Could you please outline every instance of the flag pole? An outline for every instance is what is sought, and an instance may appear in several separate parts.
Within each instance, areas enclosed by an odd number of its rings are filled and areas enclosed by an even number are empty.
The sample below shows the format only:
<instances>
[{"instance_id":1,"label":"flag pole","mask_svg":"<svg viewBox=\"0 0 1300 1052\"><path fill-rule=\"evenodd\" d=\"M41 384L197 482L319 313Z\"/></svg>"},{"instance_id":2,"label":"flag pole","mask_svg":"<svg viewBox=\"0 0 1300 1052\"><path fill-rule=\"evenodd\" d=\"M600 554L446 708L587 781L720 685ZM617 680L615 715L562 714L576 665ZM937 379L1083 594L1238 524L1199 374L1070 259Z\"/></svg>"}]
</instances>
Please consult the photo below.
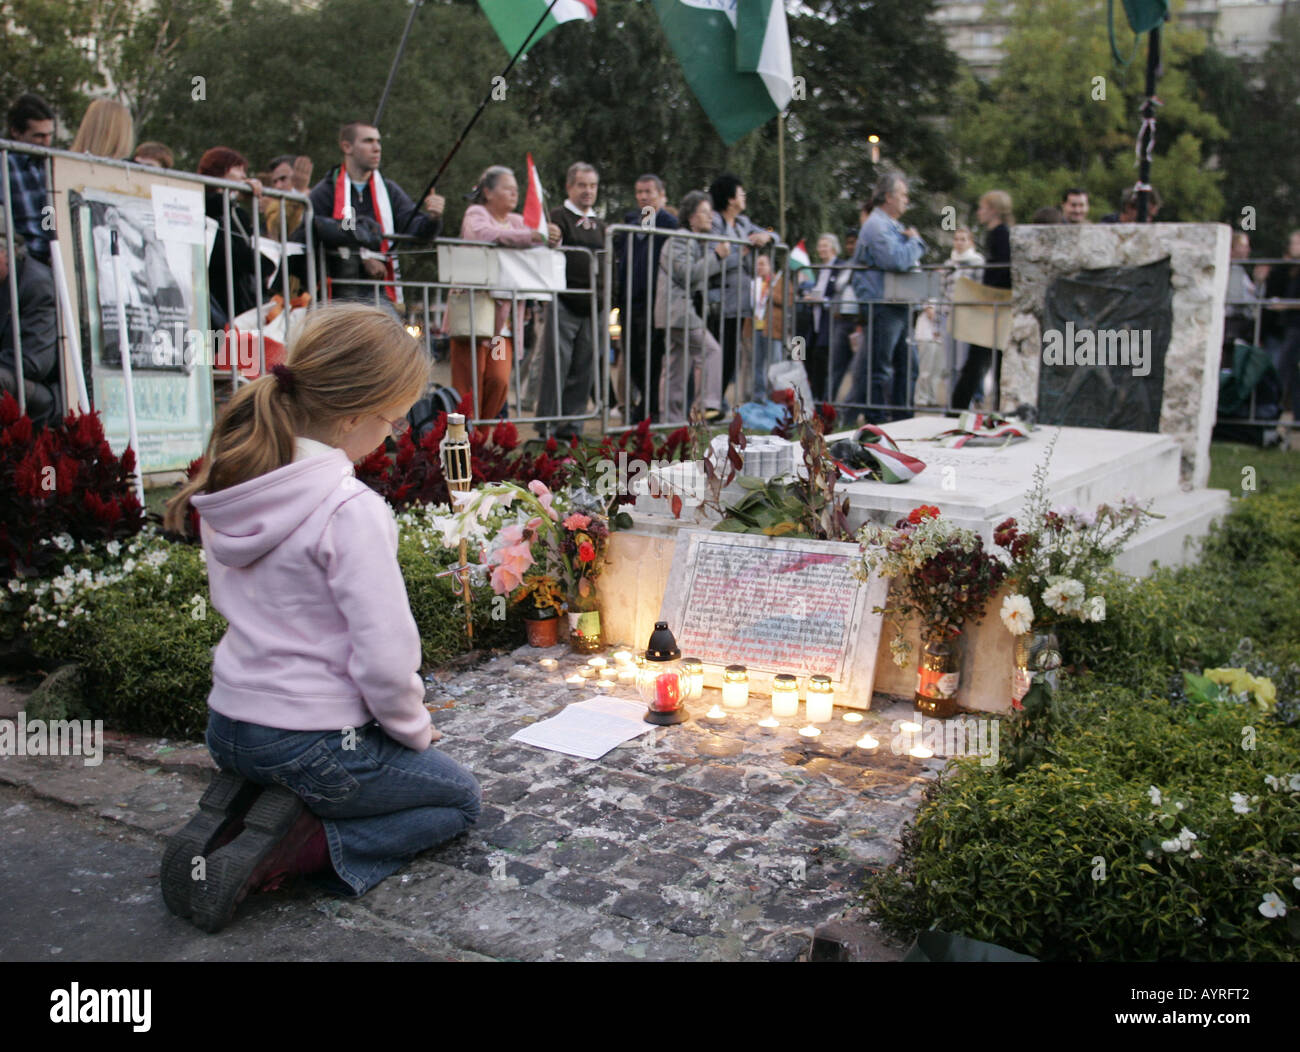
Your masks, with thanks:
<instances>
[{"instance_id":1,"label":"flag pole","mask_svg":"<svg viewBox=\"0 0 1300 1052\"><path fill-rule=\"evenodd\" d=\"M411 9L406 24L390 69L386 83L377 108L373 124L377 129L387 101L401 60L411 32L416 15L425 0L408 0L411 4Z\"/></svg>"},{"instance_id":2,"label":"flag pole","mask_svg":"<svg viewBox=\"0 0 1300 1052\"><path fill-rule=\"evenodd\" d=\"M786 114L784 110L778 115L778 164L779 168L778 175L779 199L778 209L779 221L779 234L782 242L786 243L786 210L785 177L786 172L785 159L785 124Z\"/></svg>"},{"instance_id":3,"label":"flag pole","mask_svg":"<svg viewBox=\"0 0 1300 1052\"><path fill-rule=\"evenodd\" d=\"M477 109L461 132L456 141L419 197L416 202L422 202L432 191L471 130L491 100L494 88L490 87ZM557 0L550 0L548 6L505 68L498 76L503 79L508 75L515 64L528 47L556 4ZM496 78L492 80L495 85Z\"/></svg>"}]
</instances>

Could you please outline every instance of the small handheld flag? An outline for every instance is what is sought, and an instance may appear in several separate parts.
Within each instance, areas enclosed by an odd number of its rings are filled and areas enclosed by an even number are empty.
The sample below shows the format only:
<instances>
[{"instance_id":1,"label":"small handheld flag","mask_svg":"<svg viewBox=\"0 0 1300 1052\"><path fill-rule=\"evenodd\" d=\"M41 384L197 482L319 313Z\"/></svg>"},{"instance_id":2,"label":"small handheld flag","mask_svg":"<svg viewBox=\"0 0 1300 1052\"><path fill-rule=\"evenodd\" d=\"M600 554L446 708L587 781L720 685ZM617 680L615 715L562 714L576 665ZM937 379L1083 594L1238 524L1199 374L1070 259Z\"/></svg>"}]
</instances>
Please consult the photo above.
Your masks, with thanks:
<instances>
[{"instance_id":1,"label":"small handheld flag","mask_svg":"<svg viewBox=\"0 0 1300 1052\"><path fill-rule=\"evenodd\" d=\"M545 237L549 233L544 204L544 196L541 183L530 152L526 156L528 185L523 213L524 221L529 228L538 231Z\"/></svg>"}]
</instances>

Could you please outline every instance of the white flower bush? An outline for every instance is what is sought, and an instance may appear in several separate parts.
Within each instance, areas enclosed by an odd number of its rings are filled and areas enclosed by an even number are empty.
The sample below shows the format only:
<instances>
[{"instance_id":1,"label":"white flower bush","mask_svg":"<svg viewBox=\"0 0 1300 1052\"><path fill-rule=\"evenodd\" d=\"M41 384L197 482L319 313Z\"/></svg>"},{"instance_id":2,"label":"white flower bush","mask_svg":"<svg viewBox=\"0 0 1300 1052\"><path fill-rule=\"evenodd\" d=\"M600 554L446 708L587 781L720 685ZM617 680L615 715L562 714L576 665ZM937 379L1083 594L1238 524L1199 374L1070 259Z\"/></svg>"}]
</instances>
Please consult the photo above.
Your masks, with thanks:
<instances>
[{"instance_id":1,"label":"white flower bush","mask_svg":"<svg viewBox=\"0 0 1300 1052\"><path fill-rule=\"evenodd\" d=\"M162 537L155 527L148 526L127 542L112 541L92 544L84 541L77 545L65 534L49 542L71 556L83 564L78 569L67 563L59 574L45 579L10 579L7 593L0 593L0 609L13 613L22 612L21 628L28 630L47 625L65 629L70 622L89 617L86 602L96 593L143 575L171 584L171 575L158 573L171 559L173 544Z\"/></svg>"}]
</instances>

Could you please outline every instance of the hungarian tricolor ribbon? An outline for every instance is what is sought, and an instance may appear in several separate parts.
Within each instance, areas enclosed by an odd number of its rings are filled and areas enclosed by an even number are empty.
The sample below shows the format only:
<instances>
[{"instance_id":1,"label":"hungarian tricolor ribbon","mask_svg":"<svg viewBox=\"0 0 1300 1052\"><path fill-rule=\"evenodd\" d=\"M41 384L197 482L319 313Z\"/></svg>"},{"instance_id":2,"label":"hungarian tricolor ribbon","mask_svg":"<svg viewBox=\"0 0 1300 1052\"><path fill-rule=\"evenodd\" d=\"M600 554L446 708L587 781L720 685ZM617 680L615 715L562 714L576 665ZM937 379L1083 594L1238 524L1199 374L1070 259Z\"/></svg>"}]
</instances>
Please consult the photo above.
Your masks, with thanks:
<instances>
[{"instance_id":1,"label":"hungarian tricolor ribbon","mask_svg":"<svg viewBox=\"0 0 1300 1052\"><path fill-rule=\"evenodd\" d=\"M924 462L901 451L896 442L879 427L868 424L861 428L855 437L856 442L873 466L859 469L850 467L838 460L834 461L845 479L852 481L878 477L880 482L898 484L908 482L927 468Z\"/></svg>"},{"instance_id":2,"label":"hungarian tricolor ribbon","mask_svg":"<svg viewBox=\"0 0 1300 1052\"><path fill-rule=\"evenodd\" d=\"M376 169L370 174L369 187L377 218L385 235L392 234L394 230L392 210L384 179ZM347 167L340 165L335 183L332 217L337 220L342 220L353 213ZM395 283L400 279L400 273L396 259L390 253L390 242L385 238L381 243L380 250L383 254L387 281ZM383 292L393 303L402 303L396 284L386 284Z\"/></svg>"}]
</instances>

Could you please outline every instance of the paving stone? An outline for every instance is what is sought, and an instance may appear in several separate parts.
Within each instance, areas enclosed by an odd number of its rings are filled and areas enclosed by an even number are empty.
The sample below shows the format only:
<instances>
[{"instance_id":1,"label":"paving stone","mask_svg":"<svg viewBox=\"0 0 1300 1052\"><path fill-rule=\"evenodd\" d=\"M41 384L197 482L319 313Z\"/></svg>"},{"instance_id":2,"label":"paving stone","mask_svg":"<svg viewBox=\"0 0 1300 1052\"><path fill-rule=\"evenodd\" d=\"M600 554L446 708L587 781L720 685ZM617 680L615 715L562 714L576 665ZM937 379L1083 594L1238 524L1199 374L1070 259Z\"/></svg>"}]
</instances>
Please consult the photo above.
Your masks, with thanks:
<instances>
[{"instance_id":1,"label":"paving stone","mask_svg":"<svg viewBox=\"0 0 1300 1052\"><path fill-rule=\"evenodd\" d=\"M624 893L614 900L609 910L615 915L633 920L657 922L663 918L670 907L659 894L647 891L634 891Z\"/></svg>"},{"instance_id":2,"label":"paving stone","mask_svg":"<svg viewBox=\"0 0 1300 1052\"><path fill-rule=\"evenodd\" d=\"M678 785L666 785L660 789L650 798L653 805L661 812L672 817L693 819L702 816L717 803L717 798L701 791Z\"/></svg>"},{"instance_id":3,"label":"paving stone","mask_svg":"<svg viewBox=\"0 0 1300 1052\"><path fill-rule=\"evenodd\" d=\"M708 935L716 929L712 918L696 912L688 910L679 913L668 920L666 926L672 931L695 937Z\"/></svg>"},{"instance_id":4,"label":"paving stone","mask_svg":"<svg viewBox=\"0 0 1300 1052\"><path fill-rule=\"evenodd\" d=\"M474 828L478 833L483 834L500 826L507 816L501 808L491 806L483 806Z\"/></svg>"},{"instance_id":5,"label":"paving stone","mask_svg":"<svg viewBox=\"0 0 1300 1052\"><path fill-rule=\"evenodd\" d=\"M577 873L609 873L627 854L627 849L610 840L587 837L573 837L558 845L550 854L550 862L557 867L567 868Z\"/></svg>"},{"instance_id":6,"label":"paving stone","mask_svg":"<svg viewBox=\"0 0 1300 1052\"><path fill-rule=\"evenodd\" d=\"M545 886L547 893L553 897L568 903L585 906L594 906L600 904L619 892L617 886L586 876L574 876L559 879Z\"/></svg>"},{"instance_id":7,"label":"paving stone","mask_svg":"<svg viewBox=\"0 0 1300 1052\"><path fill-rule=\"evenodd\" d=\"M619 809L604 819L606 826L612 831L624 834L630 838L638 838L649 835L663 829L665 825L663 818L650 812Z\"/></svg>"},{"instance_id":8,"label":"paving stone","mask_svg":"<svg viewBox=\"0 0 1300 1052\"><path fill-rule=\"evenodd\" d=\"M493 846L522 853L529 853L537 850L550 841L558 839L565 835L567 831L563 826L539 816L528 814L520 814L484 834L484 839Z\"/></svg>"},{"instance_id":9,"label":"paving stone","mask_svg":"<svg viewBox=\"0 0 1300 1052\"><path fill-rule=\"evenodd\" d=\"M771 828L782 816L783 811L744 799L734 799L708 818L708 825L713 828L726 829L745 834L761 833Z\"/></svg>"},{"instance_id":10,"label":"paving stone","mask_svg":"<svg viewBox=\"0 0 1300 1052\"><path fill-rule=\"evenodd\" d=\"M833 785L844 786L855 785L860 779L863 773L863 768L834 759L819 756L812 759L803 766L803 770L809 774L821 777Z\"/></svg>"},{"instance_id":11,"label":"paving stone","mask_svg":"<svg viewBox=\"0 0 1300 1052\"><path fill-rule=\"evenodd\" d=\"M660 886L678 883L689 874L693 876L700 870L698 864L691 859L678 854L655 852L635 856L618 869L619 877L631 878L639 882L644 881L653 886Z\"/></svg>"},{"instance_id":12,"label":"paving stone","mask_svg":"<svg viewBox=\"0 0 1300 1052\"><path fill-rule=\"evenodd\" d=\"M738 767L714 763L710 763L694 771L689 777L690 784L695 785L705 790L722 795L744 791L745 781L745 771Z\"/></svg>"},{"instance_id":13,"label":"paving stone","mask_svg":"<svg viewBox=\"0 0 1300 1052\"><path fill-rule=\"evenodd\" d=\"M796 820L790 824L789 829L791 835L802 840L824 841L834 838L840 831L838 824L807 818Z\"/></svg>"},{"instance_id":14,"label":"paving stone","mask_svg":"<svg viewBox=\"0 0 1300 1052\"><path fill-rule=\"evenodd\" d=\"M788 810L804 815L824 817L852 801L853 797L844 791L824 785L813 785L801 789L786 805Z\"/></svg>"},{"instance_id":15,"label":"paving stone","mask_svg":"<svg viewBox=\"0 0 1300 1052\"><path fill-rule=\"evenodd\" d=\"M483 762L486 767L494 771L511 774L528 769L534 752L526 747L518 745L504 745L496 748Z\"/></svg>"},{"instance_id":16,"label":"paving stone","mask_svg":"<svg viewBox=\"0 0 1300 1052\"><path fill-rule=\"evenodd\" d=\"M502 778L493 780L484 787L483 800L498 804L510 804L526 796L530 783L527 779L515 778Z\"/></svg>"}]
</instances>

